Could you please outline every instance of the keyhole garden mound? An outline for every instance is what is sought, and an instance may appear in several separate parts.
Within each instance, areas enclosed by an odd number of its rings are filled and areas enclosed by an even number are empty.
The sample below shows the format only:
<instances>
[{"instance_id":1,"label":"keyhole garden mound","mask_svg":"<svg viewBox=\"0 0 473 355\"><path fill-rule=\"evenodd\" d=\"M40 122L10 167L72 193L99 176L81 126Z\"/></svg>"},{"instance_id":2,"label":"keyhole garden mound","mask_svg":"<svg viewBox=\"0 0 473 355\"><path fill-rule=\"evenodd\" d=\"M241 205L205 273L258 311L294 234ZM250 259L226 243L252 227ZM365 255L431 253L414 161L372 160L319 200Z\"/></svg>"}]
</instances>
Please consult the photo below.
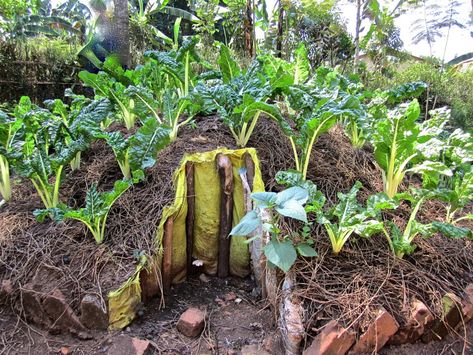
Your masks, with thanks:
<instances>
[{"instance_id":1,"label":"keyhole garden mound","mask_svg":"<svg viewBox=\"0 0 473 355\"><path fill-rule=\"evenodd\" d=\"M105 337L106 329L130 328L131 334L156 343L156 351L166 350L166 344L185 353L195 348L187 342L164 343L161 337L175 322L179 311L192 304L193 290L196 298L227 302L224 296L233 292L236 298L247 297L251 306L244 311L251 313L264 309L256 318L249 316L243 319L231 315L243 311L235 305L228 314L209 315L209 323L199 339L206 339L222 318L227 328L232 321L253 324L254 329L239 338L253 337L262 352L264 337L278 328L277 346L265 351L323 353L323 346L336 346L338 353L371 351L408 342L430 341L442 338L473 316L470 284L473 280L473 257L471 241L449 239L437 234L427 239L416 238L417 248L413 254L401 260L392 257L385 236L377 235L369 239L358 238L348 242L339 256L332 255L328 237L323 229L315 223L310 233L319 256L299 259L287 274L267 267L264 258L251 262L247 244L239 244L244 252L240 270L236 272L230 256L230 286L218 274L220 246L212 235L213 258L206 260L204 244L198 254L194 248L190 259L186 240L166 246L166 227L169 216L175 223L177 216L168 209L179 199L188 201L189 194L179 195L173 178L180 167L186 177L189 172L182 164L185 156L212 152L214 160L219 153L230 156L238 150L230 133L217 117L199 117L195 127L186 126L179 132L179 138L159 153L156 165L148 171L144 181L133 186L121 196L110 212L105 242L98 246L81 223L68 221L58 224L51 221L37 222L31 212L42 205L32 185L24 182L15 186L13 200L0 210L0 271L2 307L12 309L19 317L55 333L70 333L82 339ZM336 126L316 141L307 177L326 195L329 206L337 202L337 192L348 192L357 180L363 185L358 198L363 202L371 194L381 191L383 183L371 151L352 147L341 128ZM282 189L274 179L277 172L294 166L290 143L275 123L262 117L248 145L257 175L259 190L278 191ZM105 144L98 142L83 157L83 169L68 173L61 189L61 199L73 206L84 206L86 189L95 181L100 191L110 189L121 173L112 152ZM417 215L420 221L440 220L443 203L427 201ZM401 225L408 223L411 207L407 203L385 214ZM252 342L235 340L225 345L223 338L215 336L215 343L207 350L230 349L238 351ZM200 274L209 274L213 291L205 294L205 288L211 287L199 279ZM233 162L233 183L239 188L239 166ZM212 162L214 183L221 184L216 162ZM179 225L180 235L186 237L186 212ZM234 226L243 214L232 214ZM384 334L379 322L388 319ZM218 197L217 212L225 209ZM420 184L413 176L410 184ZM236 160L243 162L242 153ZM256 267L261 267L258 279ZM221 219L221 215L208 216Z\"/></svg>"}]
</instances>

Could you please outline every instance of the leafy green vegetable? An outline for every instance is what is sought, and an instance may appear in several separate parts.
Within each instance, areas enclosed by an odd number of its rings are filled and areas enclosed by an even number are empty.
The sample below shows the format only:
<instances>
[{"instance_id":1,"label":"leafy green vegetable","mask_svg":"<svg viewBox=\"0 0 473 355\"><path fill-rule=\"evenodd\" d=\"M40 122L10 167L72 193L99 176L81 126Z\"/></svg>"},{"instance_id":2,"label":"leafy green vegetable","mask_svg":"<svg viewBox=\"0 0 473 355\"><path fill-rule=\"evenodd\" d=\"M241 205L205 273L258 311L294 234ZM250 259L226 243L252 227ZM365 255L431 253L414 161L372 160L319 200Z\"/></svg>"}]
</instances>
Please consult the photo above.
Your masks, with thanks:
<instances>
[{"instance_id":1,"label":"leafy green vegetable","mask_svg":"<svg viewBox=\"0 0 473 355\"><path fill-rule=\"evenodd\" d=\"M274 105L267 103L273 92L270 82L262 72L260 63L256 61L245 71L239 68L236 62L230 57L229 50L222 44L218 61L222 75L222 80L218 80L215 85L197 85L192 95L195 100L199 102L204 112L210 112L217 111L223 120L229 127L232 134L235 139L238 146L242 147L246 147L262 112L279 123L286 133L290 134L290 128L282 116L278 108Z\"/></svg>"},{"instance_id":2,"label":"leafy green vegetable","mask_svg":"<svg viewBox=\"0 0 473 355\"><path fill-rule=\"evenodd\" d=\"M362 185L357 181L352 188L347 194L339 193L337 194L339 202L324 214L320 209L317 214L318 222L324 225L332 245L332 250L335 255L339 253L352 234L356 234L363 237L369 237L383 230L383 223L374 218L383 208L395 208L397 204L385 204L379 203L380 197L372 197L368 203L368 207L366 208L359 204L356 196Z\"/></svg>"},{"instance_id":3,"label":"leafy green vegetable","mask_svg":"<svg viewBox=\"0 0 473 355\"><path fill-rule=\"evenodd\" d=\"M11 198L12 194L10 180L10 166L8 158L14 151L18 138L19 132L22 126L22 117L14 118L9 117L4 111L0 111L0 195L2 196L3 200L8 202ZM26 98L22 98L22 100L26 100Z\"/></svg>"},{"instance_id":4,"label":"leafy green vegetable","mask_svg":"<svg viewBox=\"0 0 473 355\"><path fill-rule=\"evenodd\" d=\"M311 153L314 145L319 136L328 131L337 121L337 119L341 119L353 116L361 116L362 110L359 99L348 92L348 83L337 72L321 70L325 68L319 68L317 75L305 85L297 85L290 87L287 99L291 109L297 113L291 117L296 126L297 135L290 135L290 139L296 164L296 170L302 173L303 179L307 179L307 174Z\"/></svg>"},{"instance_id":5,"label":"leafy green vegetable","mask_svg":"<svg viewBox=\"0 0 473 355\"><path fill-rule=\"evenodd\" d=\"M114 187L111 191L99 193L95 184L91 186L87 193L85 202L86 206L77 210L72 209L67 206L62 204L55 208L34 211L35 216L39 221L43 221L48 216L53 215L55 220L59 222L65 219L74 219L83 222L92 234L97 244L101 244L104 240L106 223L109 212L115 202L133 183L129 180L120 180L115 182Z\"/></svg>"},{"instance_id":6,"label":"leafy green vegetable","mask_svg":"<svg viewBox=\"0 0 473 355\"><path fill-rule=\"evenodd\" d=\"M408 171L422 173L426 173L433 172L443 174L451 174L450 170L441 163L423 160L418 148L422 144L426 143L434 137L422 131L422 125L416 122L420 113L420 108L417 100L413 100L408 106L402 106L389 112L388 116L377 122L373 136L373 142L375 149L374 153L376 160L381 168L383 173L384 190L387 195L392 198L395 196L402 181L405 175ZM409 164L413 163L416 158L418 160L417 164L409 170Z\"/></svg>"}]
</instances>

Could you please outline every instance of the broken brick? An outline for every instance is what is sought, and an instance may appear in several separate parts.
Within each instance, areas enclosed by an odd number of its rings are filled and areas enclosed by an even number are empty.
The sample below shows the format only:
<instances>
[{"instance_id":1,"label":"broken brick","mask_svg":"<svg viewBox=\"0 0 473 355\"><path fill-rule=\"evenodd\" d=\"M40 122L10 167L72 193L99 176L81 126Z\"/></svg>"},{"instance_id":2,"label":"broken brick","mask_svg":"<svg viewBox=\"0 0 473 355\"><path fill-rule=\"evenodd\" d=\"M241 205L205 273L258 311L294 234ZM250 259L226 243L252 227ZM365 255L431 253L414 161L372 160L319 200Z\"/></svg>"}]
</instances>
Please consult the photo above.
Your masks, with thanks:
<instances>
[{"instance_id":1,"label":"broken brick","mask_svg":"<svg viewBox=\"0 0 473 355\"><path fill-rule=\"evenodd\" d=\"M452 329L462 321L461 301L455 294L448 293L442 298L443 308L443 319L437 321L428 332L422 336L422 340L425 344L434 340L441 340L448 334L450 329Z\"/></svg>"},{"instance_id":2,"label":"broken brick","mask_svg":"<svg viewBox=\"0 0 473 355\"><path fill-rule=\"evenodd\" d=\"M435 318L425 304L417 300L413 301L409 319L406 325L400 328L398 331L388 342L389 345L399 345L407 343L413 343L419 339L424 333L427 328L431 325Z\"/></svg>"},{"instance_id":3,"label":"broken brick","mask_svg":"<svg viewBox=\"0 0 473 355\"><path fill-rule=\"evenodd\" d=\"M303 353L303 355L343 355L349 350L355 341L355 333L350 331L339 325L337 321L331 320L315 338L310 346Z\"/></svg>"},{"instance_id":4,"label":"broken brick","mask_svg":"<svg viewBox=\"0 0 473 355\"><path fill-rule=\"evenodd\" d=\"M384 309L380 309L376 318L356 343L350 353L354 354L365 353L370 353L379 351L398 330L399 329L399 325L392 315Z\"/></svg>"},{"instance_id":5,"label":"broken brick","mask_svg":"<svg viewBox=\"0 0 473 355\"><path fill-rule=\"evenodd\" d=\"M205 313L197 308L189 308L181 315L177 323L177 329L183 334L189 337L195 337L201 333L204 327L205 321Z\"/></svg>"},{"instance_id":6,"label":"broken brick","mask_svg":"<svg viewBox=\"0 0 473 355\"><path fill-rule=\"evenodd\" d=\"M269 353L263 349L259 348L260 347L256 344L252 344L250 345L246 345L242 347L241 351L241 355L270 355L270 353Z\"/></svg>"}]
</instances>

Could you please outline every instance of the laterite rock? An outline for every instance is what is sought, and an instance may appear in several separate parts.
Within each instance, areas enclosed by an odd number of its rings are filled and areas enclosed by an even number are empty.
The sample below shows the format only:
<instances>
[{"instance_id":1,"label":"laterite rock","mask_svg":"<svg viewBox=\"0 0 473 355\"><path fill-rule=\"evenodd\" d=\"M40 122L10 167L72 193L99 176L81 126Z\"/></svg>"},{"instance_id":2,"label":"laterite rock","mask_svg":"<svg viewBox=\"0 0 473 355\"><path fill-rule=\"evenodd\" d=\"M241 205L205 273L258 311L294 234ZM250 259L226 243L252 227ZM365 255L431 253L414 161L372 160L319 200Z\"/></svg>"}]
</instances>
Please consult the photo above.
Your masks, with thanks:
<instances>
[{"instance_id":1,"label":"laterite rock","mask_svg":"<svg viewBox=\"0 0 473 355\"><path fill-rule=\"evenodd\" d=\"M42 303L45 312L50 318L52 322L55 326L61 330L67 330L77 334L81 333L81 336L86 329L82 324L71 308L67 303L63 294L59 289L54 289L50 294L46 295Z\"/></svg>"},{"instance_id":2,"label":"laterite rock","mask_svg":"<svg viewBox=\"0 0 473 355\"><path fill-rule=\"evenodd\" d=\"M379 351L398 330L399 329L399 325L392 315L384 309L380 309L376 318L374 321L360 338L350 352L350 354L372 353Z\"/></svg>"},{"instance_id":3,"label":"laterite rock","mask_svg":"<svg viewBox=\"0 0 473 355\"><path fill-rule=\"evenodd\" d=\"M205 321L205 313L197 308L188 308L181 316L177 323L177 328L180 332L186 336L191 337L195 337L199 335L202 331L204 327Z\"/></svg>"},{"instance_id":4,"label":"laterite rock","mask_svg":"<svg viewBox=\"0 0 473 355\"><path fill-rule=\"evenodd\" d=\"M413 343L421 337L434 320L434 317L430 311L425 304L417 300L413 300L412 306L409 319L406 325L400 328L398 331L388 342L389 345L399 345L407 343Z\"/></svg>"},{"instance_id":5,"label":"laterite rock","mask_svg":"<svg viewBox=\"0 0 473 355\"><path fill-rule=\"evenodd\" d=\"M21 306L25 313L26 318L34 323L48 327L52 324L51 323L48 316L44 310L41 300L41 293L34 290L31 284L26 284L21 290Z\"/></svg>"},{"instance_id":6,"label":"laterite rock","mask_svg":"<svg viewBox=\"0 0 473 355\"><path fill-rule=\"evenodd\" d=\"M355 341L355 333L350 331L339 325L337 321L331 320L315 338L310 346L303 353L303 355L345 355Z\"/></svg>"},{"instance_id":7,"label":"laterite rock","mask_svg":"<svg viewBox=\"0 0 473 355\"><path fill-rule=\"evenodd\" d=\"M106 330L108 327L108 316L106 308L102 303L100 298L96 295L91 294L87 294L82 300L80 306L81 312L80 321L83 325L89 329L99 329Z\"/></svg>"}]
</instances>

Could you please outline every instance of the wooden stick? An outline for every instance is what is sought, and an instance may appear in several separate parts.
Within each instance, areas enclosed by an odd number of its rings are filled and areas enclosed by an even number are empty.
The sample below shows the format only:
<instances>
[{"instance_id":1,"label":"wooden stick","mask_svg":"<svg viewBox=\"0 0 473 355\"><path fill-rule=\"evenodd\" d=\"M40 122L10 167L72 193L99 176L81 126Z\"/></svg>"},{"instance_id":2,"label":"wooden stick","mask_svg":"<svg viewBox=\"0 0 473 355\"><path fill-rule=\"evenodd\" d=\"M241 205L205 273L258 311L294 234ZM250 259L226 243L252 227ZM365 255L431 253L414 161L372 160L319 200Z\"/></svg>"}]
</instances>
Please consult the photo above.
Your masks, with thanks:
<instances>
[{"instance_id":1,"label":"wooden stick","mask_svg":"<svg viewBox=\"0 0 473 355\"><path fill-rule=\"evenodd\" d=\"M245 162L245 164L247 171L247 176L248 184L250 188L251 191L253 191L254 185L255 165L253 160L251 156L248 152L246 152L243 157Z\"/></svg>"},{"instance_id":2,"label":"wooden stick","mask_svg":"<svg viewBox=\"0 0 473 355\"><path fill-rule=\"evenodd\" d=\"M187 193L187 206L188 206L186 218L186 244L187 266L187 274L189 274L192 268L192 257L194 241L194 231L195 209L195 196L194 173L194 162L187 162L185 169L186 169Z\"/></svg>"},{"instance_id":3,"label":"wooden stick","mask_svg":"<svg viewBox=\"0 0 473 355\"><path fill-rule=\"evenodd\" d=\"M173 220L172 216L170 216L165 223L164 227L163 244L164 254L163 252L162 271L163 288L165 293L169 291L171 286L172 278L172 258Z\"/></svg>"},{"instance_id":4,"label":"wooden stick","mask_svg":"<svg viewBox=\"0 0 473 355\"><path fill-rule=\"evenodd\" d=\"M233 173L231 161L228 157L222 154L217 154L217 168L220 176L221 190L220 217L219 245L218 260L218 266L217 271L219 277L227 277L229 273L230 241L229 233L231 233L233 216L233 191L234 187L233 180Z\"/></svg>"}]
</instances>

